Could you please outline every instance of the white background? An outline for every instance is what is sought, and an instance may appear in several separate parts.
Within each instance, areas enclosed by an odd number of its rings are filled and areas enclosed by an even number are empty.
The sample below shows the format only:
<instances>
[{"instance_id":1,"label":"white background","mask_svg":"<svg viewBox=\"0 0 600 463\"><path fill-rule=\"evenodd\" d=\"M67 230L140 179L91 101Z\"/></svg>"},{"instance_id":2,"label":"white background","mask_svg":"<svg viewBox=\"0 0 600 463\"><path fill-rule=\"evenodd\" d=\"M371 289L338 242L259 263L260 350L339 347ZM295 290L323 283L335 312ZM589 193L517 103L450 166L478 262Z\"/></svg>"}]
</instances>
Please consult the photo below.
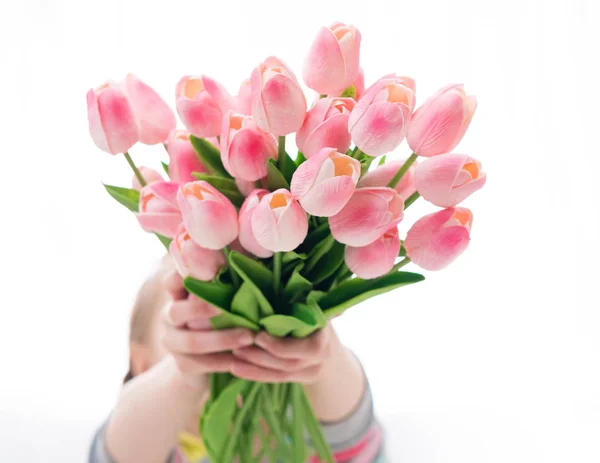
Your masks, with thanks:
<instances>
[{"instance_id":1,"label":"white background","mask_svg":"<svg viewBox=\"0 0 600 463\"><path fill-rule=\"evenodd\" d=\"M420 284L381 297L348 312L338 324L343 339L361 356L371 377L379 413L387 424L392 463L600 462L600 302L597 263L600 259L600 186L598 36L599 6L595 0L303 1L156 2L129 0L8 0L0 8L0 118L1 188L0 455L0 462L84 462L88 436L112 408L126 364L126 325L134 291L162 252L154 237L142 233L131 215L107 197L100 182L127 185L131 177L124 159L98 152L88 136L84 93L91 87L133 71L173 103L175 82L185 73L205 73L223 82L233 94L255 65L271 53L284 58L297 72L319 26L338 20L356 24L363 33L362 61L368 84L389 71L415 77L419 102L445 83L463 82L480 104L469 133L458 150L480 158L489 175L488 186L465 203L476 213L471 246L455 265ZM156 166L164 150L139 146L131 151L137 163ZM415 204L405 218L407 225L431 208Z\"/></svg>"}]
</instances>

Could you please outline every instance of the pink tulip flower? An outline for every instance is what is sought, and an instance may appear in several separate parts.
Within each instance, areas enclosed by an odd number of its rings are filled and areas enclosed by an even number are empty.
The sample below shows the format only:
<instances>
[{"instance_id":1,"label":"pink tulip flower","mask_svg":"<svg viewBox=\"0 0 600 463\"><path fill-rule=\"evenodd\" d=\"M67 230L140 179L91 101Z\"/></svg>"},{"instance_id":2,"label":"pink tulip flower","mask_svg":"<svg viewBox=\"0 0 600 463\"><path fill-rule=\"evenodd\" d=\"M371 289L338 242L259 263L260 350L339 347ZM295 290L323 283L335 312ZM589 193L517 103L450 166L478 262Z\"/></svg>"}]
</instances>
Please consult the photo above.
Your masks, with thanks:
<instances>
[{"instance_id":1,"label":"pink tulip flower","mask_svg":"<svg viewBox=\"0 0 600 463\"><path fill-rule=\"evenodd\" d=\"M309 158L319 152L322 148L329 147L335 148L339 151L345 153L351 145L351 138L348 128L348 122L350 114L354 108L356 103L352 98L324 98L317 101L313 107L307 113L302 126L296 135L296 144L305 157Z\"/></svg>"},{"instance_id":2,"label":"pink tulip flower","mask_svg":"<svg viewBox=\"0 0 600 463\"><path fill-rule=\"evenodd\" d=\"M481 171L481 164L467 155L457 154L443 154L425 160L416 168L415 177L415 185L420 195L428 201L439 207L454 207L476 191L482 188L486 182L486 174Z\"/></svg>"},{"instance_id":3,"label":"pink tulip flower","mask_svg":"<svg viewBox=\"0 0 600 463\"><path fill-rule=\"evenodd\" d=\"M153 169L141 165L138 169L143 178L147 185L155 182L164 181L160 173ZM132 180L132 189L140 191L142 187L136 175L133 175Z\"/></svg>"},{"instance_id":4,"label":"pink tulip flower","mask_svg":"<svg viewBox=\"0 0 600 463\"><path fill-rule=\"evenodd\" d=\"M139 127L134 112L128 99L121 87L117 83L110 81L95 89L90 89L87 94L87 107L89 128L90 134L95 144L102 150L114 155L128 151L133 145L139 141Z\"/></svg>"},{"instance_id":5,"label":"pink tulip flower","mask_svg":"<svg viewBox=\"0 0 600 463\"><path fill-rule=\"evenodd\" d=\"M171 180L181 184L190 182L195 180L191 172L205 173L209 171L206 168L201 162L190 141L188 132L181 130L173 130L170 134L167 143L167 150L170 158L169 169L169 175Z\"/></svg>"},{"instance_id":6,"label":"pink tulip flower","mask_svg":"<svg viewBox=\"0 0 600 463\"><path fill-rule=\"evenodd\" d=\"M239 178L235 178L235 182L238 189L242 195L246 197L248 196L254 191L255 187L255 183L254 181L250 181Z\"/></svg>"},{"instance_id":7,"label":"pink tulip flower","mask_svg":"<svg viewBox=\"0 0 600 463\"><path fill-rule=\"evenodd\" d=\"M252 113L257 123L260 128L277 136L283 136L296 131L302 126L307 108L306 98L293 73L282 61L275 57L269 57L254 70L251 76L251 89Z\"/></svg>"},{"instance_id":8,"label":"pink tulip flower","mask_svg":"<svg viewBox=\"0 0 600 463\"><path fill-rule=\"evenodd\" d=\"M346 88L353 84L359 73L360 50L361 34L354 26L334 22L329 28L324 27L320 29L317 36L310 49L304 65L303 78L307 86L319 93L325 95L338 94Z\"/></svg>"},{"instance_id":9,"label":"pink tulip flower","mask_svg":"<svg viewBox=\"0 0 600 463\"><path fill-rule=\"evenodd\" d=\"M289 191L282 188L272 193L264 195L255 209L251 219L252 230L257 242L264 248L274 252L285 252L292 251L304 241L308 231L308 221L306 213L294 199Z\"/></svg>"},{"instance_id":10,"label":"pink tulip flower","mask_svg":"<svg viewBox=\"0 0 600 463\"><path fill-rule=\"evenodd\" d=\"M277 139L272 134L262 131L251 116L244 116L231 111L223 118L221 134L221 159L226 170L234 177L250 181L254 181L267 176L267 159L278 159L278 153Z\"/></svg>"},{"instance_id":11,"label":"pink tulip flower","mask_svg":"<svg viewBox=\"0 0 600 463\"><path fill-rule=\"evenodd\" d=\"M359 161L339 152L334 148L323 148L318 154L301 164L293 175L291 186L291 192L294 198L299 201L305 211L312 215L323 217L329 217L338 213L352 197L361 172L361 167Z\"/></svg>"},{"instance_id":12,"label":"pink tulip flower","mask_svg":"<svg viewBox=\"0 0 600 463\"><path fill-rule=\"evenodd\" d=\"M393 268L395 261L400 249L400 241L397 227L393 227L388 230L379 238L367 246L359 247L346 246L344 255L346 264L350 270L360 278L365 279L371 279L379 277L387 273Z\"/></svg>"},{"instance_id":13,"label":"pink tulip flower","mask_svg":"<svg viewBox=\"0 0 600 463\"><path fill-rule=\"evenodd\" d=\"M199 138L205 138L220 135L221 123L224 114L235 107L235 100L229 94L224 87L209 77L203 76L184 76L177 85L176 92L176 106L180 117L189 132Z\"/></svg>"},{"instance_id":14,"label":"pink tulip flower","mask_svg":"<svg viewBox=\"0 0 600 463\"><path fill-rule=\"evenodd\" d=\"M241 114L246 115L252 115L251 85L250 79L246 79L241 85L238 94L236 98L236 111Z\"/></svg>"},{"instance_id":15,"label":"pink tulip flower","mask_svg":"<svg viewBox=\"0 0 600 463\"><path fill-rule=\"evenodd\" d=\"M466 208L449 208L426 216L417 221L408 232L404 244L407 255L415 264L427 270L441 270L455 260L467 248L470 238L470 232L473 216L471 211Z\"/></svg>"},{"instance_id":16,"label":"pink tulip flower","mask_svg":"<svg viewBox=\"0 0 600 463\"><path fill-rule=\"evenodd\" d=\"M167 138L171 130L175 129L176 125L175 115L164 100L150 87L138 78L132 74L128 74L122 83L124 90L127 95L138 123L140 142L145 144L152 145L164 142Z\"/></svg>"},{"instance_id":17,"label":"pink tulip flower","mask_svg":"<svg viewBox=\"0 0 600 463\"><path fill-rule=\"evenodd\" d=\"M382 78L367 90L352 112L349 119L349 128L353 141L362 151L372 156L378 156L393 151L405 139L406 127L415 104L415 81L407 77L399 77L391 75Z\"/></svg>"},{"instance_id":18,"label":"pink tulip flower","mask_svg":"<svg viewBox=\"0 0 600 463\"><path fill-rule=\"evenodd\" d=\"M329 222L332 235L339 242L355 247L363 247L378 239L389 229L397 225L403 219L403 200L394 189L383 187L374 187L372 188L358 188L346 205L338 214L330 217Z\"/></svg>"},{"instance_id":19,"label":"pink tulip flower","mask_svg":"<svg viewBox=\"0 0 600 463\"><path fill-rule=\"evenodd\" d=\"M237 211L229 199L208 183L204 181L196 181L187 183L181 186L177 195L177 199L183 218L185 228L196 243L205 248L215 250L220 250L236 239L238 235L238 222Z\"/></svg>"},{"instance_id":20,"label":"pink tulip flower","mask_svg":"<svg viewBox=\"0 0 600 463\"><path fill-rule=\"evenodd\" d=\"M169 238L173 238L177 233L182 221L182 216L178 207L177 199L178 183L162 181L152 183L145 186L140 190L139 207L139 211L136 215L141 226L145 231L157 233Z\"/></svg>"},{"instance_id":21,"label":"pink tulip flower","mask_svg":"<svg viewBox=\"0 0 600 463\"><path fill-rule=\"evenodd\" d=\"M475 97L466 95L462 85L451 85L442 89L423 103L415 112L412 117L407 132L407 140L410 147L417 154L424 157L430 157L449 152L455 148L463 137L473 117L477 104Z\"/></svg>"},{"instance_id":22,"label":"pink tulip flower","mask_svg":"<svg viewBox=\"0 0 600 463\"><path fill-rule=\"evenodd\" d=\"M243 248L254 255L261 258L267 258L272 256L273 252L265 248L259 244L254 235L252 228L252 218L254 213L262 198L269 193L267 190L261 189L255 189L245 200L240 210L239 217L239 241Z\"/></svg>"},{"instance_id":23,"label":"pink tulip flower","mask_svg":"<svg viewBox=\"0 0 600 463\"><path fill-rule=\"evenodd\" d=\"M404 163L406 160L397 160L388 162L365 174L360 180L358 184L358 188L373 187L383 187L387 185ZM416 165L412 164L395 188L396 191L405 202L416 190L414 176Z\"/></svg>"},{"instance_id":24,"label":"pink tulip flower","mask_svg":"<svg viewBox=\"0 0 600 463\"><path fill-rule=\"evenodd\" d=\"M204 281L211 281L226 264L225 255L221 252L204 248L195 243L187 231L182 226L179 232L172 241L169 248L170 255L172 256L177 270L183 278L190 277Z\"/></svg>"}]
</instances>

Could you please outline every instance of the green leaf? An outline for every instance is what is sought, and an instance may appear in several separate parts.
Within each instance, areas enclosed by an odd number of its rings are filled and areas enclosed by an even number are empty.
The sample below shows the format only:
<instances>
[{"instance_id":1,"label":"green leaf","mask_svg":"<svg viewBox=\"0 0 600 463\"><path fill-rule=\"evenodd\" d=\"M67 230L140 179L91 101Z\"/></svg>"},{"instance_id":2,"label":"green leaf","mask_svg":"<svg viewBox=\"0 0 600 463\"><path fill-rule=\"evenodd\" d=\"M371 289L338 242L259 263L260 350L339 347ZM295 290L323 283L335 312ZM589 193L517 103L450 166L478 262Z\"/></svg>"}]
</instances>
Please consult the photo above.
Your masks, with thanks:
<instances>
[{"instance_id":1,"label":"green leaf","mask_svg":"<svg viewBox=\"0 0 600 463\"><path fill-rule=\"evenodd\" d=\"M313 270L324 257L332 248L336 242L332 235L328 235L328 236L316 244L313 248L309 253L306 262L306 266L304 269L304 274L310 274Z\"/></svg>"},{"instance_id":2,"label":"green leaf","mask_svg":"<svg viewBox=\"0 0 600 463\"><path fill-rule=\"evenodd\" d=\"M345 245L336 241L335 241L328 252L320 259L310 274L309 278L315 286L325 280L334 273L344 262L344 257Z\"/></svg>"},{"instance_id":3,"label":"green leaf","mask_svg":"<svg viewBox=\"0 0 600 463\"><path fill-rule=\"evenodd\" d=\"M139 191L132 189L103 184L108 193L117 201L128 209L133 212L138 212L139 208Z\"/></svg>"},{"instance_id":4,"label":"green leaf","mask_svg":"<svg viewBox=\"0 0 600 463\"><path fill-rule=\"evenodd\" d=\"M260 327L255 323L247 319L246 317L234 314L234 313L224 311L219 315L215 316L210 319L211 324L214 329L218 330L236 328L245 328L254 331L260 331Z\"/></svg>"},{"instance_id":5,"label":"green leaf","mask_svg":"<svg viewBox=\"0 0 600 463\"><path fill-rule=\"evenodd\" d=\"M192 174L196 179L205 181L221 191L224 190L229 190L234 191L240 193L235 182L233 179L220 176L216 176L205 173L193 172Z\"/></svg>"},{"instance_id":6,"label":"green leaf","mask_svg":"<svg viewBox=\"0 0 600 463\"><path fill-rule=\"evenodd\" d=\"M293 159L286 152L282 155L285 156L285 161L283 165L283 169L281 173L282 173L287 182L287 183L291 183L292 178L297 168L297 165Z\"/></svg>"},{"instance_id":7,"label":"green leaf","mask_svg":"<svg viewBox=\"0 0 600 463\"><path fill-rule=\"evenodd\" d=\"M212 173L216 175L228 178L232 178L231 177L224 167L222 163L219 150L211 143L206 140L190 135L190 140L195 150L203 165Z\"/></svg>"},{"instance_id":8,"label":"green leaf","mask_svg":"<svg viewBox=\"0 0 600 463\"><path fill-rule=\"evenodd\" d=\"M283 188L289 190L290 186L288 182L284 176L278 168L275 161L273 159L269 159L267 165L267 187L270 191L274 191L278 189Z\"/></svg>"},{"instance_id":9,"label":"green leaf","mask_svg":"<svg viewBox=\"0 0 600 463\"><path fill-rule=\"evenodd\" d=\"M381 157L379 162L378 165L379 166L381 166L385 164L387 155L385 155Z\"/></svg>"},{"instance_id":10,"label":"green leaf","mask_svg":"<svg viewBox=\"0 0 600 463\"><path fill-rule=\"evenodd\" d=\"M239 191L235 190L236 191L230 190L220 190L220 192L230 200L237 208L241 208L242 205L245 199L245 198Z\"/></svg>"},{"instance_id":11,"label":"green leaf","mask_svg":"<svg viewBox=\"0 0 600 463\"><path fill-rule=\"evenodd\" d=\"M296 253L295 251L291 251L283 254L282 259L282 263L285 264L292 262L296 260L305 260L307 257L307 255L303 253Z\"/></svg>"},{"instance_id":12,"label":"green leaf","mask_svg":"<svg viewBox=\"0 0 600 463\"><path fill-rule=\"evenodd\" d=\"M233 298L231 305L231 312L241 316L255 323L259 322L259 308L258 303L250 283L244 282Z\"/></svg>"},{"instance_id":13,"label":"green leaf","mask_svg":"<svg viewBox=\"0 0 600 463\"><path fill-rule=\"evenodd\" d=\"M328 294L328 293L324 291L314 290L309 293L307 297L307 301L310 302L318 303L324 296Z\"/></svg>"},{"instance_id":14,"label":"green leaf","mask_svg":"<svg viewBox=\"0 0 600 463\"><path fill-rule=\"evenodd\" d=\"M188 277L184 279L184 286L187 291L197 296L211 304L226 311L230 310L231 305L235 292L234 286L219 283L205 282Z\"/></svg>"},{"instance_id":15,"label":"green leaf","mask_svg":"<svg viewBox=\"0 0 600 463\"><path fill-rule=\"evenodd\" d=\"M311 329L314 331L318 328L312 327L305 322L293 316L289 315L275 314L261 319L260 323L270 335L277 337L285 337L289 335L293 335L299 337L294 334L297 332L303 333Z\"/></svg>"},{"instance_id":16,"label":"green leaf","mask_svg":"<svg viewBox=\"0 0 600 463\"><path fill-rule=\"evenodd\" d=\"M314 301L311 301L307 304L294 304L292 308L292 315L306 324L305 327L296 329L293 333L294 338L295 337L301 338L309 336L316 331L325 327L327 323L327 319L319 307Z\"/></svg>"},{"instance_id":17,"label":"green leaf","mask_svg":"<svg viewBox=\"0 0 600 463\"><path fill-rule=\"evenodd\" d=\"M308 234L301 246L303 251L311 252L317 244L325 239L330 234L330 230L328 222L324 222Z\"/></svg>"},{"instance_id":18,"label":"green leaf","mask_svg":"<svg viewBox=\"0 0 600 463\"><path fill-rule=\"evenodd\" d=\"M294 270L284 289L284 295L287 299L292 301L297 300L306 293L308 293L312 288L313 284L299 273L304 264L299 264Z\"/></svg>"},{"instance_id":19,"label":"green leaf","mask_svg":"<svg viewBox=\"0 0 600 463\"><path fill-rule=\"evenodd\" d=\"M157 233L155 233L155 234L159 240L164 246L168 251L169 249L169 247L172 240L171 238L168 238L164 236Z\"/></svg>"},{"instance_id":20,"label":"green leaf","mask_svg":"<svg viewBox=\"0 0 600 463\"><path fill-rule=\"evenodd\" d=\"M353 85L351 85L351 86L347 88L341 93L340 97L343 98L351 98L355 99L357 94L356 87Z\"/></svg>"},{"instance_id":21,"label":"green leaf","mask_svg":"<svg viewBox=\"0 0 600 463\"><path fill-rule=\"evenodd\" d=\"M399 287L419 282L425 279L423 275L407 272L394 272L378 278L369 280L364 280L359 278L355 278L342 282L331 291L318 300L319 305L328 318L341 314L347 309L361 302Z\"/></svg>"},{"instance_id":22,"label":"green leaf","mask_svg":"<svg viewBox=\"0 0 600 463\"><path fill-rule=\"evenodd\" d=\"M163 169L168 176L169 176L169 164L166 163L162 161L161 162Z\"/></svg>"},{"instance_id":23,"label":"green leaf","mask_svg":"<svg viewBox=\"0 0 600 463\"><path fill-rule=\"evenodd\" d=\"M274 310L268 299L273 297L273 281L274 277L272 271L266 268L263 264L253 260L235 251L231 251L229 255L230 264L245 282L249 283L257 300L263 316L273 314Z\"/></svg>"},{"instance_id":24,"label":"green leaf","mask_svg":"<svg viewBox=\"0 0 600 463\"><path fill-rule=\"evenodd\" d=\"M307 160L305 156L299 150L295 162L297 166L299 166L304 162Z\"/></svg>"}]
</instances>

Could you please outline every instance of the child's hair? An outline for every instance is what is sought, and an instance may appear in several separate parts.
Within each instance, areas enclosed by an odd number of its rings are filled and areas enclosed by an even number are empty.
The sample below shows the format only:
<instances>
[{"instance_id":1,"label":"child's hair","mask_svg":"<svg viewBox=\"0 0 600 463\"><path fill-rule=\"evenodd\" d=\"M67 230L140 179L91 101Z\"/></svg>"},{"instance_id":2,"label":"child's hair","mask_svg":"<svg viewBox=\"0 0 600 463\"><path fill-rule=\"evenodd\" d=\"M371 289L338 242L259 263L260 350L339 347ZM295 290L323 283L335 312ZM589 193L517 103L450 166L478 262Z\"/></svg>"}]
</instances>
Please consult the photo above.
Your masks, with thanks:
<instances>
[{"instance_id":1,"label":"child's hair","mask_svg":"<svg viewBox=\"0 0 600 463\"><path fill-rule=\"evenodd\" d=\"M162 307L166 297L163 280L168 270L172 269L172 263L169 256L165 255L160 261L155 269L139 288L132 310L130 319L129 340L130 343L146 344L150 341L149 336L152 323L160 308ZM131 362L129 370L124 379L124 383L130 380L134 377Z\"/></svg>"}]
</instances>

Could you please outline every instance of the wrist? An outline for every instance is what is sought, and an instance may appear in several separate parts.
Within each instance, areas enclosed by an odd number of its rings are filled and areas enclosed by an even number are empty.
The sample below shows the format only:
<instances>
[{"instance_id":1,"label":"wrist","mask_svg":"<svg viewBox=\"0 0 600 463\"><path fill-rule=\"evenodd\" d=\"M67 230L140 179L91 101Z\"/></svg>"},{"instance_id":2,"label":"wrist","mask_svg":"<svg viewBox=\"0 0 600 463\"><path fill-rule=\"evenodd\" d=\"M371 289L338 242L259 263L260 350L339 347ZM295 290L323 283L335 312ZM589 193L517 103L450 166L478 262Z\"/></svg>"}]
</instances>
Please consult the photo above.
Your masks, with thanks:
<instances>
[{"instance_id":1,"label":"wrist","mask_svg":"<svg viewBox=\"0 0 600 463\"><path fill-rule=\"evenodd\" d=\"M182 373L178 368L174 358L169 356L162 361L164 369L163 373L169 388L173 390L181 401L187 401L196 404L204 398L208 390L208 374L203 374L187 375Z\"/></svg>"}]
</instances>

